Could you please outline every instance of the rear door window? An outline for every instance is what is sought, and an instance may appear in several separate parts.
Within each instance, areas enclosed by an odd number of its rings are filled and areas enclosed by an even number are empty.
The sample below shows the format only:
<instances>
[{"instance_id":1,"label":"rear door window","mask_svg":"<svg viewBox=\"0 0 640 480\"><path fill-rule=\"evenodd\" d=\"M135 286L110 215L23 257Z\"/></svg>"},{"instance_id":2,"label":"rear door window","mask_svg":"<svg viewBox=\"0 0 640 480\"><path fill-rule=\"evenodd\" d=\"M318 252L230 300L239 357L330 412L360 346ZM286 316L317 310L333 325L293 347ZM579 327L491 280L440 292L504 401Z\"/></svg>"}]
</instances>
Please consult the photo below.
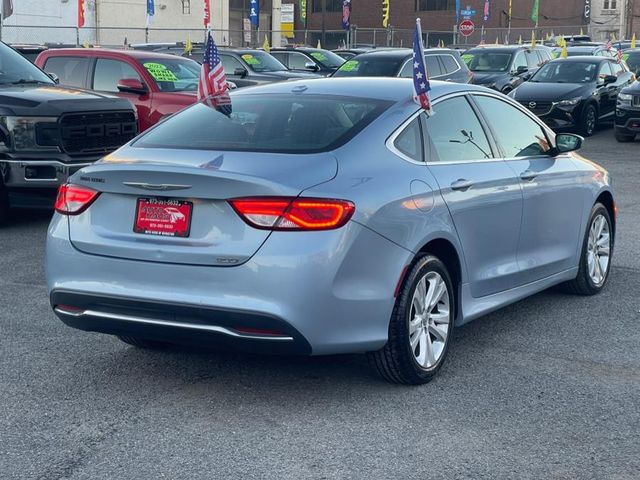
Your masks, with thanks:
<instances>
[{"instance_id":1,"label":"rear door window","mask_svg":"<svg viewBox=\"0 0 640 480\"><path fill-rule=\"evenodd\" d=\"M512 69L513 72L517 72L518 68L522 66L525 67L529 68L524 52L523 53L522 51L517 53L513 64Z\"/></svg>"},{"instance_id":2,"label":"rear door window","mask_svg":"<svg viewBox=\"0 0 640 480\"><path fill-rule=\"evenodd\" d=\"M526 59L528 67L529 68L536 68L540 65L540 60L538 56L535 51L526 51L525 54Z\"/></svg>"},{"instance_id":3,"label":"rear door window","mask_svg":"<svg viewBox=\"0 0 640 480\"><path fill-rule=\"evenodd\" d=\"M283 64L289 68L293 68L289 66L289 57L288 53L284 52L271 52L270 54Z\"/></svg>"},{"instance_id":4,"label":"rear door window","mask_svg":"<svg viewBox=\"0 0 640 480\"><path fill-rule=\"evenodd\" d=\"M110 92L119 92L117 86L120 79L134 79L142 81L138 73L132 66L125 62L118 60L98 58L95 67L93 81L93 89L96 90Z\"/></svg>"},{"instance_id":5,"label":"rear door window","mask_svg":"<svg viewBox=\"0 0 640 480\"><path fill-rule=\"evenodd\" d=\"M439 55L426 55L425 58L427 72L429 77L431 78L443 75L442 68L438 58Z\"/></svg>"},{"instance_id":6,"label":"rear door window","mask_svg":"<svg viewBox=\"0 0 640 480\"><path fill-rule=\"evenodd\" d=\"M246 69L239 60L230 55L221 54L220 56L224 71L226 75L233 75L236 69L241 68Z\"/></svg>"},{"instance_id":7,"label":"rear door window","mask_svg":"<svg viewBox=\"0 0 640 480\"><path fill-rule=\"evenodd\" d=\"M423 143L419 119L416 117L400 134L394 141L394 145L397 150L409 158L416 161L423 161Z\"/></svg>"},{"instance_id":8,"label":"rear door window","mask_svg":"<svg viewBox=\"0 0 640 480\"><path fill-rule=\"evenodd\" d=\"M305 65L308 63L315 63L315 62L302 53L296 52L289 52L288 55L288 64L287 66L291 69L304 70L306 69Z\"/></svg>"},{"instance_id":9,"label":"rear door window","mask_svg":"<svg viewBox=\"0 0 640 480\"><path fill-rule=\"evenodd\" d=\"M52 57L46 60L43 70L48 73L53 73L58 76L61 85L77 87L85 87L89 63L89 59L85 57L64 57Z\"/></svg>"},{"instance_id":10,"label":"rear door window","mask_svg":"<svg viewBox=\"0 0 640 480\"><path fill-rule=\"evenodd\" d=\"M465 97L460 96L440 102L433 107L435 114L427 118L425 122L427 131L436 155L430 155L429 162L456 162L481 160L493 158L492 150L485 132L473 109Z\"/></svg>"},{"instance_id":11,"label":"rear door window","mask_svg":"<svg viewBox=\"0 0 640 480\"><path fill-rule=\"evenodd\" d=\"M460 69L460 67L452 55L441 55L440 59L444 68L445 74L450 74Z\"/></svg>"}]
</instances>

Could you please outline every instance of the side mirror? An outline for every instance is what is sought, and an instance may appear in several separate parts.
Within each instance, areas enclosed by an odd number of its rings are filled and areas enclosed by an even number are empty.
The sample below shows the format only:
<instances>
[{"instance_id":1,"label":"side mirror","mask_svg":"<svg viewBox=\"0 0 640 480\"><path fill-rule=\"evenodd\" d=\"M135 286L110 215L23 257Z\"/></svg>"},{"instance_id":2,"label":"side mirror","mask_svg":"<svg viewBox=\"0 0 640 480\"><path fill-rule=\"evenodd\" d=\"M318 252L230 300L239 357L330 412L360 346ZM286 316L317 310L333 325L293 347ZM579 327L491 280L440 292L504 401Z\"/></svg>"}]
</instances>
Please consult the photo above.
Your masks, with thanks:
<instances>
[{"instance_id":1,"label":"side mirror","mask_svg":"<svg viewBox=\"0 0 640 480\"><path fill-rule=\"evenodd\" d=\"M244 78L247 76L248 72L245 68L241 67L239 67L234 69L233 75L238 76L242 78Z\"/></svg>"},{"instance_id":2,"label":"side mirror","mask_svg":"<svg viewBox=\"0 0 640 480\"><path fill-rule=\"evenodd\" d=\"M612 84L617 82L618 78L617 76L613 75L608 75L604 77L604 85L607 85Z\"/></svg>"},{"instance_id":3,"label":"side mirror","mask_svg":"<svg viewBox=\"0 0 640 480\"><path fill-rule=\"evenodd\" d=\"M584 140L581 136L573 134L567 133L563 133L561 134L557 134L555 139L556 145L556 149L557 153L566 153L575 151L579 150L582 146Z\"/></svg>"},{"instance_id":4,"label":"side mirror","mask_svg":"<svg viewBox=\"0 0 640 480\"><path fill-rule=\"evenodd\" d=\"M313 62L306 62L305 65L305 69L307 69L313 71L317 71L320 69L318 65Z\"/></svg>"},{"instance_id":5,"label":"side mirror","mask_svg":"<svg viewBox=\"0 0 640 480\"><path fill-rule=\"evenodd\" d=\"M48 76L55 82L53 83L59 84L60 81L58 75L52 72L47 72L47 76Z\"/></svg>"},{"instance_id":6,"label":"side mirror","mask_svg":"<svg viewBox=\"0 0 640 480\"><path fill-rule=\"evenodd\" d=\"M234 90L238 88L236 83L229 81L227 81L227 83L229 87L230 90Z\"/></svg>"},{"instance_id":7,"label":"side mirror","mask_svg":"<svg viewBox=\"0 0 640 480\"><path fill-rule=\"evenodd\" d=\"M516 73L517 75L521 75L529 71L528 67L524 66L520 65L522 66L518 66Z\"/></svg>"},{"instance_id":8,"label":"side mirror","mask_svg":"<svg viewBox=\"0 0 640 480\"><path fill-rule=\"evenodd\" d=\"M147 88L141 81L137 79L122 79L117 82L117 87L120 92L126 93L130 93L139 95L143 95L148 92Z\"/></svg>"}]
</instances>

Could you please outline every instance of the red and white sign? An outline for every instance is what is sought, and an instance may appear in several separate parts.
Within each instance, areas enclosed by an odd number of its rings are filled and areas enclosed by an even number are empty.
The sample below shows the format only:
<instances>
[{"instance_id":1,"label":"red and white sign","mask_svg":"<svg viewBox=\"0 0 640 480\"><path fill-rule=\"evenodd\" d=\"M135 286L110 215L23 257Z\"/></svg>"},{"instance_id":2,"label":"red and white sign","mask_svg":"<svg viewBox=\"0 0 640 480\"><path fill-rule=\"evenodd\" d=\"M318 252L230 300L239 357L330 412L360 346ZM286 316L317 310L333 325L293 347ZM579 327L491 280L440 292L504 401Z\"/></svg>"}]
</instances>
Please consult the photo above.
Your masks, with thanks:
<instances>
[{"instance_id":1,"label":"red and white sign","mask_svg":"<svg viewBox=\"0 0 640 480\"><path fill-rule=\"evenodd\" d=\"M470 20L465 20L460 23L459 27L459 31L464 37L468 37L472 35L475 31L475 27L474 23Z\"/></svg>"},{"instance_id":2,"label":"red and white sign","mask_svg":"<svg viewBox=\"0 0 640 480\"><path fill-rule=\"evenodd\" d=\"M153 235L180 237L188 237L190 232L191 217L193 206L191 202L171 199L139 198L137 202L136 220L134 226L134 232Z\"/></svg>"}]
</instances>

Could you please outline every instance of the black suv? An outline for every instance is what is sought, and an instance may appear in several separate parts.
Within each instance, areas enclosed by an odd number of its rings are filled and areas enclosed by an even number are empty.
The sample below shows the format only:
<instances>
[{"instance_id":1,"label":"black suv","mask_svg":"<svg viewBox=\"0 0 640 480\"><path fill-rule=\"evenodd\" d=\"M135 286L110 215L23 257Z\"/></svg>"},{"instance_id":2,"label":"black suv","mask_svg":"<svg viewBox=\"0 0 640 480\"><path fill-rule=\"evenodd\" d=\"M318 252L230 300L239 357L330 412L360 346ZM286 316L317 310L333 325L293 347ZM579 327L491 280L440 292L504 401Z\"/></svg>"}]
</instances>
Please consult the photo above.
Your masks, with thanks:
<instances>
[{"instance_id":1,"label":"black suv","mask_svg":"<svg viewBox=\"0 0 640 480\"><path fill-rule=\"evenodd\" d=\"M632 72L634 72L638 76L640 76L640 49L628 49L623 52L623 57Z\"/></svg>"},{"instance_id":2,"label":"black suv","mask_svg":"<svg viewBox=\"0 0 640 480\"><path fill-rule=\"evenodd\" d=\"M413 73L413 51L409 49L387 49L383 50L373 50L354 57L343 64L333 76L340 77L373 76L392 77L411 77ZM425 60L428 73L430 79L449 81L460 83L473 83L473 75L462 60L458 51L451 49L434 48L425 50Z\"/></svg>"},{"instance_id":3,"label":"black suv","mask_svg":"<svg viewBox=\"0 0 640 480\"><path fill-rule=\"evenodd\" d=\"M484 46L470 49L461 56L474 75L474 83L493 89L506 94L524 82L541 66L553 58L551 49L543 46L532 48L524 46Z\"/></svg>"},{"instance_id":4,"label":"black suv","mask_svg":"<svg viewBox=\"0 0 640 480\"><path fill-rule=\"evenodd\" d=\"M640 82L637 81L626 88L622 89L617 98L615 125L615 137L620 142L629 142L634 140L636 135L640 133Z\"/></svg>"},{"instance_id":5,"label":"black suv","mask_svg":"<svg viewBox=\"0 0 640 480\"><path fill-rule=\"evenodd\" d=\"M10 47L0 41L0 62L2 66L2 75L0 79L0 222L6 218L9 207L39 207L52 208L57 187L66 181L68 176L113 151L133 138L137 132L137 122L135 110L128 100L82 90L59 87L51 78Z\"/></svg>"},{"instance_id":6,"label":"black suv","mask_svg":"<svg viewBox=\"0 0 640 480\"><path fill-rule=\"evenodd\" d=\"M310 72L306 73L301 72L297 72L290 70L270 54L260 50L252 49L229 49L225 48L219 50L221 61L223 65L227 79L233 82L239 88L258 85L292 79L318 78L319 76Z\"/></svg>"},{"instance_id":7,"label":"black suv","mask_svg":"<svg viewBox=\"0 0 640 480\"><path fill-rule=\"evenodd\" d=\"M322 49L306 47L297 47L293 48L289 47L287 48L271 48L270 53L291 70L313 72L317 73L323 76L328 76L335 72L346 60L331 51Z\"/></svg>"}]
</instances>

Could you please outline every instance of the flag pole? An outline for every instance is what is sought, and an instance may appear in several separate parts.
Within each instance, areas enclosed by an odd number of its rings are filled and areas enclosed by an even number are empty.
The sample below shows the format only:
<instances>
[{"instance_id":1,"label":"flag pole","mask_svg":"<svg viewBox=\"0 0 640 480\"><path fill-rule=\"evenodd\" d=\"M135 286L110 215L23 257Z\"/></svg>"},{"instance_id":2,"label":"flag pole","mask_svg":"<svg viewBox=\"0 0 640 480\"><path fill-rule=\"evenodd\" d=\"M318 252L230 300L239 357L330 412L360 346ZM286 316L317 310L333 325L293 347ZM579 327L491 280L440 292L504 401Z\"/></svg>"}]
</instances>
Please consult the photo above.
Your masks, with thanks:
<instances>
[{"instance_id":1,"label":"flag pole","mask_svg":"<svg viewBox=\"0 0 640 480\"><path fill-rule=\"evenodd\" d=\"M508 29L506 43L509 44L510 42L511 33L512 25L512 1L514 0L509 0L508 11Z\"/></svg>"}]
</instances>

